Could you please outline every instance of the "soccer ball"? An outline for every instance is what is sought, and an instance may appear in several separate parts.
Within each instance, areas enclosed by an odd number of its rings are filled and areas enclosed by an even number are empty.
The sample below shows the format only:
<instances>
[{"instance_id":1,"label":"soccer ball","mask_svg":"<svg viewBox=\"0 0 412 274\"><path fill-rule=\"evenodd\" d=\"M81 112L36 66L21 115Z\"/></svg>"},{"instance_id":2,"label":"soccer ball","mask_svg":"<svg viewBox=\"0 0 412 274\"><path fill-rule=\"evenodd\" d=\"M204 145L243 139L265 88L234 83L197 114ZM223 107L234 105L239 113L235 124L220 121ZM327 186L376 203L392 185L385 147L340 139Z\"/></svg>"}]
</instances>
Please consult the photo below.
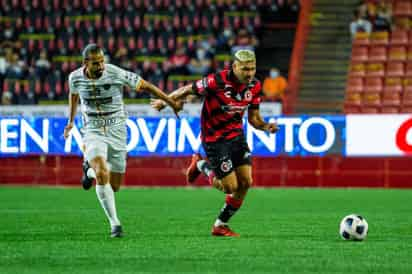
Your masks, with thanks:
<instances>
[{"instance_id":1,"label":"soccer ball","mask_svg":"<svg viewBox=\"0 0 412 274\"><path fill-rule=\"evenodd\" d=\"M353 240L360 241L365 239L367 235L368 231L368 224L365 218L357 214L351 214L349 215L344 217L341 222L340 225L340 231L339 231L342 238L346 240Z\"/></svg>"}]
</instances>

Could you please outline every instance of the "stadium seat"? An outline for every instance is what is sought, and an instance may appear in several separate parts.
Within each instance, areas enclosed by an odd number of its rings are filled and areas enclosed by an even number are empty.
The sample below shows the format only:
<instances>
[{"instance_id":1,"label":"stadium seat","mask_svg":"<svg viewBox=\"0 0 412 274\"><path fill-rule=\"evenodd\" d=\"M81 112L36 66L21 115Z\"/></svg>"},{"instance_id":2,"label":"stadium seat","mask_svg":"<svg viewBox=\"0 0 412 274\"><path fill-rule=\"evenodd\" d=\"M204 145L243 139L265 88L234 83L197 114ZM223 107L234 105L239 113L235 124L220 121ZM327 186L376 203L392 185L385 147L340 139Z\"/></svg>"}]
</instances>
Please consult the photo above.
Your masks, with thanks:
<instances>
[{"instance_id":1,"label":"stadium seat","mask_svg":"<svg viewBox=\"0 0 412 274\"><path fill-rule=\"evenodd\" d=\"M376 92L372 93L373 92L367 92L369 93L364 93L362 97L362 105L365 106L380 107L381 105L381 100L380 93Z\"/></svg>"},{"instance_id":2,"label":"stadium seat","mask_svg":"<svg viewBox=\"0 0 412 274\"><path fill-rule=\"evenodd\" d=\"M370 43L370 37L369 33L363 32L357 32L355 35L355 36L352 43L354 47L355 46L368 46Z\"/></svg>"},{"instance_id":3,"label":"stadium seat","mask_svg":"<svg viewBox=\"0 0 412 274\"><path fill-rule=\"evenodd\" d=\"M380 112L379 109L381 109L377 106L363 106L361 109L361 113L370 114L376 114Z\"/></svg>"},{"instance_id":4,"label":"stadium seat","mask_svg":"<svg viewBox=\"0 0 412 274\"><path fill-rule=\"evenodd\" d=\"M402 92L403 89L402 80L400 77L386 77L384 82L385 82L383 90L384 93L389 92L395 92L399 93Z\"/></svg>"},{"instance_id":5,"label":"stadium seat","mask_svg":"<svg viewBox=\"0 0 412 274\"><path fill-rule=\"evenodd\" d=\"M363 88L363 79L360 77L350 77L348 80L346 90L347 93L358 92L362 92Z\"/></svg>"},{"instance_id":6,"label":"stadium seat","mask_svg":"<svg viewBox=\"0 0 412 274\"><path fill-rule=\"evenodd\" d=\"M403 90L405 93L408 92L412 93L412 78L408 77L407 77L403 79Z\"/></svg>"},{"instance_id":7,"label":"stadium seat","mask_svg":"<svg viewBox=\"0 0 412 274\"><path fill-rule=\"evenodd\" d=\"M369 61L386 61L387 59L387 51L385 46L371 46L369 50Z\"/></svg>"},{"instance_id":8,"label":"stadium seat","mask_svg":"<svg viewBox=\"0 0 412 274\"><path fill-rule=\"evenodd\" d=\"M367 61L368 59L368 48L365 46L356 46L352 48L352 61Z\"/></svg>"},{"instance_id":9,"label":"stadium seat","mask_svg":"<svg viewBox=\"0 0 412 274\"><path fill-rule=\"evenodd\" d=\"M384 92L382 95L382 106L389 106L393 107L393 106L397 107L401 105L401 98L399 93L388 92Z\"/></svg>"},{"instance_id":10,"label":"stadium seat","mask_svg":"<svg viewBox=\"0 0 412 274\"><path fill-rule=\"evenodd\" d=\"M386 75L389 76L403 76L404 74L404 64L401 62L389 62L387 65L386 71Z\"/></svg>"},{"instance_id":11,"label":"stadium seat","mask_svg":"<svg viewBox=\"0 0 412 274\"><path fill-rule=\"evenodd\" d=\"M352 106L360 107L362 104L362 93L360 92L349 92L351 93L347 93L345 97L345 103L344 101L345 106Z\"/></svg>"},{"instance_id":12,"label":"stadium seat","mask_svg":"<svg viewBox=\"0 0 412 274\"><path fill-rule=\"evenodd\" d=\"M393 16L412 16L412 2L411 2L407 0L400 0L402 1L397 1L394 3Z\"/></svg>"},{"instance_id":13,"label":"stadium seat","mask_svg":"<svg viewBox=\"0 0 412 274\"><path fill-rule=\"evenodd\" d=\"M368 63L366 67L366 76L370 77L371 76L384 76L385 74L385 68L383 63Z\"/></svg>"},{"instance_id":14,"label":"stadium seat","mask_svg":"<svg viewBox=\"0 0 412 274\"><path fill-rule=\"evenodd\" d=\"M388 56L388 60L395 61L405 61L407 58L406 48L402 46L394 46L389 49Z\"/></svg>"},{"instance_id":15,"label":"stadium seat","mask_svg":"<svg viewBox=\"0 0 412 274\"><path fill-rule=\"evenodd\" d=\"M404 92L402 96L402 106L408 106L412 107L412 92Z\"/></svg>"},{"instance_id":16,"label":"stadium seat","mask_svg":"<svg viewBox=\"0 0 412 274\"><path fill-rule=\"evenodd\" d=\"M400 29L395 29L397 30L392 31L390 39L390 44L393 45L397 45L406 46L408 43L408 31Z\"/></svg>"},{"instance_id":17,"label":"stadium seat","mask_svg":"<svg viewBox=\"0 0 412 274\"><path fill-rule=\"evenodd\" d=\"M400 113L412 113L412 106L402 106L400 110Z\"/></svg>"},{"instance_id":18,"label":"stadium seat","mask_svg":"<svg viewBox=\"0 0 412 274\"><path fill-rule=\"evenodd\" d=\"M366 75L366 71L364 63L360 62L352 62L350 66L349 76L351 77L356 76L361 77Z\"/></svg>"},{"instance_id":19,"label":"stadium seat","mask_svg":"<svg viewBox=\"0 0 412 274\"><path fill-rule=\"evenodd\" d=\"M389 33L384 31L382 32L372 32L371 36L370 37L370 41L371 45L387 45L389 41Z\"/></svg>"},{"instance_id":20,"label":"stadium seat","mask_svg":"<svg viewBox=\"0 0 412 274\"><path fill-rule=\"evenodd\" d=\"M405 76L412 76L412 61L410 61L406 63Z\"/></svg>"},{"instance_id":21,"label":"stadium seat","mask_svg":"<svg viewBox=\"0 0 412 274\"><path fill-rule=\"evenodd\" d=\"M400 112L400 107L390 106L383 106L382 108L381 106L380 113L392 114L396 114Z\"/></svg>"},{"instance_id":22,"label":"stadium seat","mask_svg":"<svg viewBox=\"0 0 412 274\"><path fill-rule=\"evenodd\" d=\"M364 92L369 93L378 93L382 91L383 89L382 78L378 77L367 77L366 79L365 77L364 88Z\"/></svg>"}]
</instances>

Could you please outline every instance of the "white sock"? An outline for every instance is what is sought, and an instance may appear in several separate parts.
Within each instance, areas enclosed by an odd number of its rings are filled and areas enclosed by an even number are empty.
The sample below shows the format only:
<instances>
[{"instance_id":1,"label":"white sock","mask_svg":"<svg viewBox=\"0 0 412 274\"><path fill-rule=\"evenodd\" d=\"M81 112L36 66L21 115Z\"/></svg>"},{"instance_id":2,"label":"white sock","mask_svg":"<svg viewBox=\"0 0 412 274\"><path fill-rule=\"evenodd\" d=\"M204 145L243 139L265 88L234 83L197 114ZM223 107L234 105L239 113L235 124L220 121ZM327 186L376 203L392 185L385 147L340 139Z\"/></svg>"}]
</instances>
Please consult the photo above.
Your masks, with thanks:
<instances>
[{"instance_id":1,"label":"white sock","mask_svg":"<svg viewBox=\"0 0 412 274\"><path fill-rule=\"evenodd\" d=\"M90 179L96 179L96 175L94 170L93 168L89 168L87 171L87 172L86 176Z\"/></svg>"},{"instance_id":2,"label":"white sock","mask_svg":"<svg viewBox=\"0 0 412 274\"><path fill-rule=\"evenodd\" d=\"M103 208L106 215L109 220L111 227L120 225L120 222L117 216L114 194L113 190L110 184L108 183L104 185L102 185L96 184L96 193L102 207Z\"/></svg>"},{"instance_id":3,"label":"white sock","mask_svg":"<svg viewBox=\"0 0 412 274\"><path fill-rule=\"evenodd\" d=\"M223 222L219 219L216 219L214 226L221 226L226 225L228 224Z\"/></svg>"}]
</instances>

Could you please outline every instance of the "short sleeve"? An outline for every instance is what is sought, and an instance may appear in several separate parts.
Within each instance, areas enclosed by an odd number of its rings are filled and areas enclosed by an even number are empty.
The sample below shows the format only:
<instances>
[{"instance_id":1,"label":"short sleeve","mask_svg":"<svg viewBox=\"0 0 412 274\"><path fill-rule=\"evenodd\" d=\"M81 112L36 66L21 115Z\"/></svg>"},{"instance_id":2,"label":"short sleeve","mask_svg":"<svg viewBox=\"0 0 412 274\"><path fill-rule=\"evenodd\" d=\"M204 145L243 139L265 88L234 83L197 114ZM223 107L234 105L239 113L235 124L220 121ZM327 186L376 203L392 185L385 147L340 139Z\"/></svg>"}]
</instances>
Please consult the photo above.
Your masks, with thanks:
<instances>
[{"instance_id":1,"label":"short sleeve","mask_svg":"<svg viewBox=\"0 0 412 274\"><path fill-rule=\"evenodd\" d=\"M194 93L201 96L205 96L208 92L215 91L217 88L216 74L211 74L201 79L194 82L193 85L193 89Z\"/></svg>"},{"instance_id":2,"label":"short sleeve","mask_svg":"<svg viewBox=\"0 0 412 274\"><path fill-rule=\"evenodd\" d=\"M123 84L129 87L134 90L138 88L141 83L142 79L139 75L133 72L125 70L121 68L114 66L112 66L116 69L116 73L117 75L120 79Z\"/></svg>"},{"instance_id":3,"label":"short sleeve","mask_svg":"<svg viewBox=\"0 0 412 274\"><path fill-rule=\"evenodd\" d=\"M262 87L260 82L257 82L255 86L253 88L252 92L253 96L251 101L249 105L249 108L254 109L258 109L262 99Z\"/></svg>"},{"instance_id":4,"label":"short sleeve","mask_svg":"<svg viewBox=\"0 0 412 274\"><path fill-rule=\"evenodd\" d=\"M73 77L73 73L71 73L68 78L69 86L69 92L72 94L77 94L79 93L74 84Z\"/></svg>"}]
</instances>

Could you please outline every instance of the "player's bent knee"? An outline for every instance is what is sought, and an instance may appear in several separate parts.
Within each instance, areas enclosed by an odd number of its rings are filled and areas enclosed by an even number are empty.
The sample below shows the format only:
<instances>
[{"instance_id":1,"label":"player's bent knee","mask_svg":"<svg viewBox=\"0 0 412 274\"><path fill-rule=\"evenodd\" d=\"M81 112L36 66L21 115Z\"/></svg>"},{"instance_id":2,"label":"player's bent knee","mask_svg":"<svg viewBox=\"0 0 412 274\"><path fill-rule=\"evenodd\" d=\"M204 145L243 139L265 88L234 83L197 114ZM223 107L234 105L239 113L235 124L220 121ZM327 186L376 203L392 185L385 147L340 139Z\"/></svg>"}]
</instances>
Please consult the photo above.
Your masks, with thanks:
<instances>
[{"instance_id":1,"label":"player's bent knee","mask_svg":"<svg viewBox=\"0 0 412 274\"><path fill-rule=\"evenodd\" d=\"M224 185L224 192L228 194L231 194L236 192L238 188L237 184L233 183L229 184Z\"/></svg>"},{"instance_id":2,"label":"player's bent knee","mask_svg":"<svg viewBox=\"0 0 412 274\"><path fill-rule=\"evenodd\" d=\"M114 192L118 192L120 189L120 185L112 185L112 188Z\"/></svg>"},{"instance_id":3,"label":"player's bent knee","mask_svg":"<svg viewBox=\"0 0 412 274\"><path fill-rule=\"evenodd\" d=\"M105 168L98 168L95 173L96 173L97 184L104 184L108 182L109 178L109 173L107 169Z\"/></svg>"}]
</instances>

